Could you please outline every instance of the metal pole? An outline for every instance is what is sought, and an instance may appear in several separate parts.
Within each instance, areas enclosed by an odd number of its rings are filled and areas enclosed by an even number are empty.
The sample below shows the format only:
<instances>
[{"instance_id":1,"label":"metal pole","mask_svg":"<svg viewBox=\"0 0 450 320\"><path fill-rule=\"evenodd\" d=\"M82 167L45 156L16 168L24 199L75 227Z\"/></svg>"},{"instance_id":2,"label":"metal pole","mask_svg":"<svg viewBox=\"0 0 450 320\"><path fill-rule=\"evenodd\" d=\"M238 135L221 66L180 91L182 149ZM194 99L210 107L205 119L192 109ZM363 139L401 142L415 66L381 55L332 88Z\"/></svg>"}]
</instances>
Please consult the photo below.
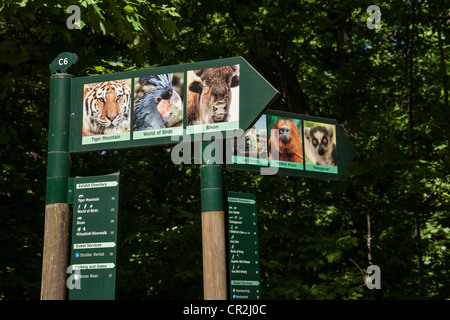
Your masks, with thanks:
<instances>
[{"instance_id":1,"label":"metal pole","mask_svg":"<svg viewBox=\"0 0 450 320\"><path fill-rule=\"evenodd\" d=\"M202 216L202 239L203 261L203 274L204 296L204 300L227 300L226 268L225 233L225 223L223 206L222 187L222 164L211 163L211 159L205 159L202 155L201 176L201 194ZM215 151L222 150L221 141L216 140L212 142L202 142L202 150L209 145L216 144ZM206 153L202 152L203 156Z\"/></svg>"},{"instance_id":2,"label":"metal pole","mask_svg":"<svg viewBox=\"0 0 450 320\"><path fill-rule=\"evenodd\" d=\"M42 272L41 295L41 300L66 300L67 292L66 282L69 257L70 225L71 216L67 202L68 180L70 169L69 155L68 151L69 141L70 105L71 80L74 76L63 73L52 75L50 86L50 101L47 174L44 242Z\"/></svg>"}]
</instances>

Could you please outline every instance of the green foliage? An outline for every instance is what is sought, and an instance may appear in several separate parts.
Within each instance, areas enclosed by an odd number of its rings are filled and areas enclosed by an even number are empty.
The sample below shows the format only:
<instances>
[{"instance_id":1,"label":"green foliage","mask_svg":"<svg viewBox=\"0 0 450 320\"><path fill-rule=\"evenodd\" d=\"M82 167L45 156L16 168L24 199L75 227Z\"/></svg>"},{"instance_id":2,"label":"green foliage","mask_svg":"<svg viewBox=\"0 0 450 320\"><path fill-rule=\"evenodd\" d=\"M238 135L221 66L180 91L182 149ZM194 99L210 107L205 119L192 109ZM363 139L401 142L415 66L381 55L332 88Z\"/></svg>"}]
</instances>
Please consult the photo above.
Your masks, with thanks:
<instances>
[{"instance_id":1,"label":"green foliage","mask_svg":"<svg viewBox=\"0 0 450 320\"><path fill-rule=\"evenodd\" d=\"M381 29L370 30L366 27L367 1L225 1L221 0L127 1L21 1L7 0L0 4L0 193L0 299L39 299L44 218L50 63L61 52L76 52L80 61L68 70L72 75L83 76L241 55L281 92L280 97L272 108L338 119L359 153L340 181L324 181L281 176L261 176L250 172L224 171L224 190L255 193L257 197L260 246L262 297L266 299L450 299L450 274L448 270L450 239L450 184L448 91L449 51L447 12L450 8L447 2L439 0L440 12L436 12L436 1L381 1ZM72 155L72 176L100 175L120 170L123 176L121 221L119 239L118 284L119 299L202 299L202 272L199 165L172 165L169 146ZM380 266L382 290L370 290L365 287L363 271L372 263ZM81 8L81 29L68 30L66 8L74 3ZM408 74L412 76L412 123L408 118ZM421 233L414 232L416 219ZM408 134L410 127L414 134L412 140ZM418 269L417 258L423 263Z\"/></svg>"}]
</instances>

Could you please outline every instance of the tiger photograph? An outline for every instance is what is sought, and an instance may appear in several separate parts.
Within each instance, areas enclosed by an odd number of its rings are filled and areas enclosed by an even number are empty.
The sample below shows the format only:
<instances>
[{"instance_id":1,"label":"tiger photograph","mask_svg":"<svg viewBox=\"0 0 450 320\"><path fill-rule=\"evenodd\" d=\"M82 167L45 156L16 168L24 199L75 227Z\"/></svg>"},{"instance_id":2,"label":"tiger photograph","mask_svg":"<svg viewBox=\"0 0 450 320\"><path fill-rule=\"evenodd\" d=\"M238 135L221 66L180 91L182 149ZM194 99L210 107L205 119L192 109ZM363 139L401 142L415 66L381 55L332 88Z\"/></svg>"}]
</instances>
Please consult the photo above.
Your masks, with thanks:
<instances>
[{"instance_id":1,"label":"tiger photograph","mask_svg":"<svg viewBox=\"0 0 450 320\"><path fill-rule=\"evenodd\" d=\"M83 122L82 137L98 135L122 133L130 131L131 90L131 79L124 79L122 80L107 81L89 84L84 85L83 110Z\"/></svg>"}]
</instances>

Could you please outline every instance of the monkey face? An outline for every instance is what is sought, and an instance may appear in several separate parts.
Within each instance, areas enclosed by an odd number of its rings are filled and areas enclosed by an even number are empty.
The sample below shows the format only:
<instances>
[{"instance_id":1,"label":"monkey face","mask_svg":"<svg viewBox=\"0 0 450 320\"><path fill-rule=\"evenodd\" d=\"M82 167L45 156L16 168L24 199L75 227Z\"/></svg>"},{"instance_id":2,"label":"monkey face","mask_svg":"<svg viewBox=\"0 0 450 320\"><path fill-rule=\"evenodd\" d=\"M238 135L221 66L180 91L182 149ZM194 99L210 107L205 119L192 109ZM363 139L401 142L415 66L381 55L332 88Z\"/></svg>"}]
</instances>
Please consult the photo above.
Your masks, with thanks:
<instances>
[{"instance_id":1,"label":"monkey face","mask_svg":"<svg viewBox=\"0 0 450 320\"><path fill-rule=\"evenodd\" d=\"M286 125L285 124L279 128L280 139L283 143L287 144L290 140L290 128Z\"/></svg>"}]
</instances>

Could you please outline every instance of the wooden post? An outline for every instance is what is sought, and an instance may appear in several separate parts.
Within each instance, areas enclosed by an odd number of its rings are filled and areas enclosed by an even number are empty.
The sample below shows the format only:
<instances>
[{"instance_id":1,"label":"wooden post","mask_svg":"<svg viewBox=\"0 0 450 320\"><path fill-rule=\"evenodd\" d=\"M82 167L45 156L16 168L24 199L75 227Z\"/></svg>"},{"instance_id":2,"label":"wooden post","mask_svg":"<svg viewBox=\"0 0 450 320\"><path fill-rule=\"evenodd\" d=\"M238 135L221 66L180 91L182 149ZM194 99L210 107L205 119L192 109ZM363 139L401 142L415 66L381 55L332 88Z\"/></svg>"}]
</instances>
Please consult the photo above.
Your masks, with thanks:
<instances>
[{"instance_id":1,"label":"wooden post","mask_svg":"<svg viewBox=\"0 0 450 320\"><path fill-rule=\"evenodd\" d=\"M202 155L201 176L201 192L202 214L202 239L203 261L203 274L204 296L204 300L227 300L227 284L225 238L225 223L223 206L222 183L222 164L211 163L210 159L205 159ZM203 142L203 151L207 145L216 144L216 152L221 149L220 141ZM206 153L202 152L203 156Z\"/></svg>"},{"instance_id":2,"label":"wooden post","mask_svg":"<svg viewBox=\"0 0 450 320\"><path fill-rule=\"evenodd\" d=\"M69 251L71 220L71 216L68 204L62 203L56 203L54 204L47 204L45 210L45 222L44 243L42 273L41 300L65 300L67 297L67 291L66 280L68 276L66 272L69 261Z\"/></svg>"},{"instance_id":3,"label":"wooden post","mask_svg":"<svg viewBox=\"0 0 450 320\"><path fill-rule=\"evenodd\" d=\"M203 273L204 295L205 300L227 300L226 265L225 239L224 216L224 211L213 211L211 212L202 212L202 238L203 260Z\"/></svg>"}]
</instances>

